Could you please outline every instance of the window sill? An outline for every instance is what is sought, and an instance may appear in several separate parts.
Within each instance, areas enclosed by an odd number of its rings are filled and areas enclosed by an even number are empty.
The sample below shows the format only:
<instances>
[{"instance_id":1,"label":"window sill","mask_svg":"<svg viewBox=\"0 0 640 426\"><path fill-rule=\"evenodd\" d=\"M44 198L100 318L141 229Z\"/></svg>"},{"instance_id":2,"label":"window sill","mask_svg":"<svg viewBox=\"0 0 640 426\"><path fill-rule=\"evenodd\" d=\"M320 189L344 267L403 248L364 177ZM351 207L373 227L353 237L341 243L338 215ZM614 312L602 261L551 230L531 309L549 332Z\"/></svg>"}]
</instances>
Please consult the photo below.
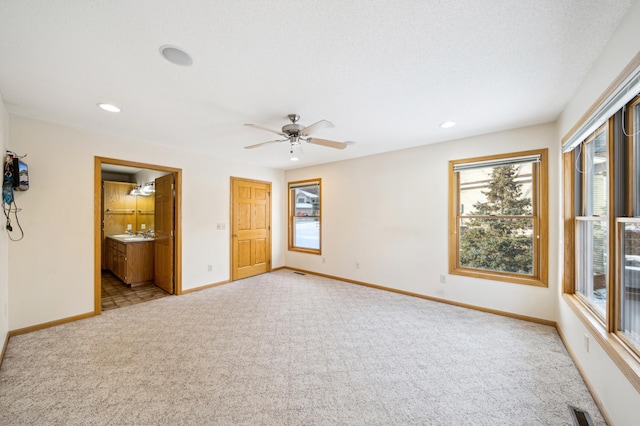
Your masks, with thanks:
<instances>
[{"instance_id":1,"label":"window sill","mask_svg":"<svg viewBox=\"0 0 640 426\"><path fill-rule=\"evenodd\" d=\"M623 343L616 335L608 332L603 324L596 315L575 296L570 294L564 294L563 299L590 332L606 353L617 366L638 392L640 392L640 359L630 350Z\"/></svg>"},{"instance_id":2,"label":"window sill","mask_svg":"<svg viewBox=\"0 0 640 426\"><path fill-rule=\"evenodd\" d=\"M289 251L304 253L310 254L321 255L321 250L314 249L310 249L294 247L289 247L288 250Z\"/></svg>"},{"instance_id":3,"label":"window sill","mask_svg":"<svg viewBox=\"0 0 640 426\"><path fill-rule=\"evenodd\" d=\"M458 268L454 268L449 271L450 274L490 280L494 281L498 281L542 287L548 287L547 282L534 277L528 277L520 275L496 272L482 271L474 269Z\"/></svg>"}]
</instances>

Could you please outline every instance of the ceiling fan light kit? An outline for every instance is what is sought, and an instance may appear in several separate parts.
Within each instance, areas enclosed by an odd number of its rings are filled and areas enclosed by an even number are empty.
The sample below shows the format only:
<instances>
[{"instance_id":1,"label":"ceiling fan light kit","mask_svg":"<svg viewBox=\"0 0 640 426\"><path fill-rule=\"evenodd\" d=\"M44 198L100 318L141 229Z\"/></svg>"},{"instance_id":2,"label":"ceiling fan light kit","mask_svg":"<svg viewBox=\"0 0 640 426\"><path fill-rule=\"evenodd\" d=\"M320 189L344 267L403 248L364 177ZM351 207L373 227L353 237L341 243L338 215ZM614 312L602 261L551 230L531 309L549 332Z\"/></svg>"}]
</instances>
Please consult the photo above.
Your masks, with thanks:
<instances>
[{"instance_id":1,"label":"ceiling fan light kit","mask_svg":"<svg viewBox=\"0 0 640 426\"><path fill-rule=\"evenodd\" d=\"M303 142L338 149L345 149L348 145L352 145L354 141L345 142L341 142L317 138L311 138L310 135L319 129L324 128L331 128L336 126L328 120L321 120L311 125L307 126L298 123L300 116L297 114L288 114L287 116L292 123L283 126L281 131L270 129L259 125L251 124L245 124L245 126L274 133L283 138L247 146L244 149L254 149L265 145L283 142L290 142L290 161L297 161L298 157L293 153L293 148Z\"/></svg>"}]
</instances>

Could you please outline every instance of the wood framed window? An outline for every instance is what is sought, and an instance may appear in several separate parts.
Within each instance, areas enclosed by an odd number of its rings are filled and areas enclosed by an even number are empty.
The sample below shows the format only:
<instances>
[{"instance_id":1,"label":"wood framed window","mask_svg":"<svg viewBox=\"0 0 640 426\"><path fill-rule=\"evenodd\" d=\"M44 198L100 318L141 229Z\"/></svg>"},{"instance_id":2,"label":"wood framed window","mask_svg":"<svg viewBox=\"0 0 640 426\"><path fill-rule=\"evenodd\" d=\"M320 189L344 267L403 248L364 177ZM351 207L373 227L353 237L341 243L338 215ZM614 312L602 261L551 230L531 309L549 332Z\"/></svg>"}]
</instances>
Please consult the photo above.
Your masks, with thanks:
<instances>
[{"instance_id":1,"label":"wood framed window","mask_svg":"<svg viewBox=\"0 0 640 426\"><path fill-rule=\"evenodd\" d=\"M625 213L625 217L616 216L616 237L615 241L616 257L616 270L619 276L614 282L614 293L617 299L612 303L614 312L615 323L613 328L615 332L636 355L640 357L640 180L640 94L628 104L621 115L621 137L625 140L621 147L626 158L626 176L622 177L623 183L619 185L624 198L620 203L620 209Z\"/></svg>"},{"instance_id":2,"label":"wood framed window","mask_svg":"<svg viewBox=\"0 0 640 426\"><path fill-rule=\"evenodd\" d=\"M602 319L606 318L608 293L607 289L610 276L611 242L609 218L610 214L611 152L612 128L607 121L583 142L577 147L573 164L577 187L574 193L574 202L576 207L575 226L575 248L574 253L576 273L575 294L598 316Z\"/></svg>"},{"instance_id":3,"label":"wood framed window","mask_svg":"<svg viewBox=\"0 0 640 426\"><path fill-rule=\"evenodd\" d=\"M529 285L548 286L547 261L548 257L547 158L547 149L451 161L449 163L449 273Z\"/></svg>"},{"instance_id":4,"label":"wood framed window","mask_svg":"<svg viewBox=\"0 0 640 426\"><path fill-rule=\"evenodd\" d=\"M315 254L321 254L321 179L316 179L292 182L288 183L289 201L288 229L289 250Z\"/></svg>"},{"instance_id":5,"label":"wood framed window","mask_svg":"<svg viewBox=\"0 0 640 426\"><path fill-rule=\"evenodd\" d=\"M597 112L583 122L576 132L564 138L564 251L564 299L634 385L640 392L640 93L640 59L636 64L635 77L630 78L627 86L612 92L601 106L591 108Z\"/></svg>"}]
</instances>

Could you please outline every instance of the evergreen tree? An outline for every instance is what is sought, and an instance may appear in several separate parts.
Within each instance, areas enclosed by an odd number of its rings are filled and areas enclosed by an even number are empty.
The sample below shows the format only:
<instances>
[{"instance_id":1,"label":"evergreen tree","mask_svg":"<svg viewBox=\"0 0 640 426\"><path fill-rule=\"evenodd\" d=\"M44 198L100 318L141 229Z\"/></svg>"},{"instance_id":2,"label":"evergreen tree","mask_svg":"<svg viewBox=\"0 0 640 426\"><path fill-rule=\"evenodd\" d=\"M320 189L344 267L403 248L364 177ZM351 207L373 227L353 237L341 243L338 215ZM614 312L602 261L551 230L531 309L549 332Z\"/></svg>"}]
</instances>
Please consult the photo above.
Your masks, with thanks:
<instances>
[{"instance_id":1,"label":"evergreen tree","mask_svg":"<svg viewBox=\"0 0 640 426\"><path fill-rule=\"evenodd\" d=\"M533 261L532 220L528 218L479 218L466 220L466 228L461 229L460 242L460 263L462 267L526 274L531 274L533 269ZM522 184L516 181L518 167L514 165L507 165L493 168L488 189L482 192L486 201L474 203L470 216L512 216L531 215L531 200L522 196Z\"/></svg>"}]
</instances>

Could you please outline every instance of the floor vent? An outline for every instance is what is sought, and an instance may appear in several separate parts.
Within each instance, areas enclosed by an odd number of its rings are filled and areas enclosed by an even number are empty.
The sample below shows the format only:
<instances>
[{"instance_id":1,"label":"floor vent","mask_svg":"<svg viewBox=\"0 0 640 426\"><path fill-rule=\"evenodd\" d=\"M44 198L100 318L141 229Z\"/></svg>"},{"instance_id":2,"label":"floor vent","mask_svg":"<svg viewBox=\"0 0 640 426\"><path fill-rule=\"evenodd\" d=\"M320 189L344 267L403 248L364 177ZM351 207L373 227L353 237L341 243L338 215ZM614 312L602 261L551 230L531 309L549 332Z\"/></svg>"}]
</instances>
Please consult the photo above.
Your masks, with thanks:
<instances>
[{"instance_id":1,"label":"floor vent","mask_svg":"<svg viewBox=\"0 0 640 426\"><path fill-rule=\"evenodd\" d=\"M295 274L302 275L307 275L305 273L294 271Z\"/></svg>"},{"instance_id":2,"label":"floor vent","mask_svg":"<svg viewBox=\"0 0 640 426\"><path fill-rule=\"evenodd\" d=\"M579 408L570 405L568 406L573 422L573 426L594 426L590 416L588 412Z\"/></svg>"}]
</instances>

